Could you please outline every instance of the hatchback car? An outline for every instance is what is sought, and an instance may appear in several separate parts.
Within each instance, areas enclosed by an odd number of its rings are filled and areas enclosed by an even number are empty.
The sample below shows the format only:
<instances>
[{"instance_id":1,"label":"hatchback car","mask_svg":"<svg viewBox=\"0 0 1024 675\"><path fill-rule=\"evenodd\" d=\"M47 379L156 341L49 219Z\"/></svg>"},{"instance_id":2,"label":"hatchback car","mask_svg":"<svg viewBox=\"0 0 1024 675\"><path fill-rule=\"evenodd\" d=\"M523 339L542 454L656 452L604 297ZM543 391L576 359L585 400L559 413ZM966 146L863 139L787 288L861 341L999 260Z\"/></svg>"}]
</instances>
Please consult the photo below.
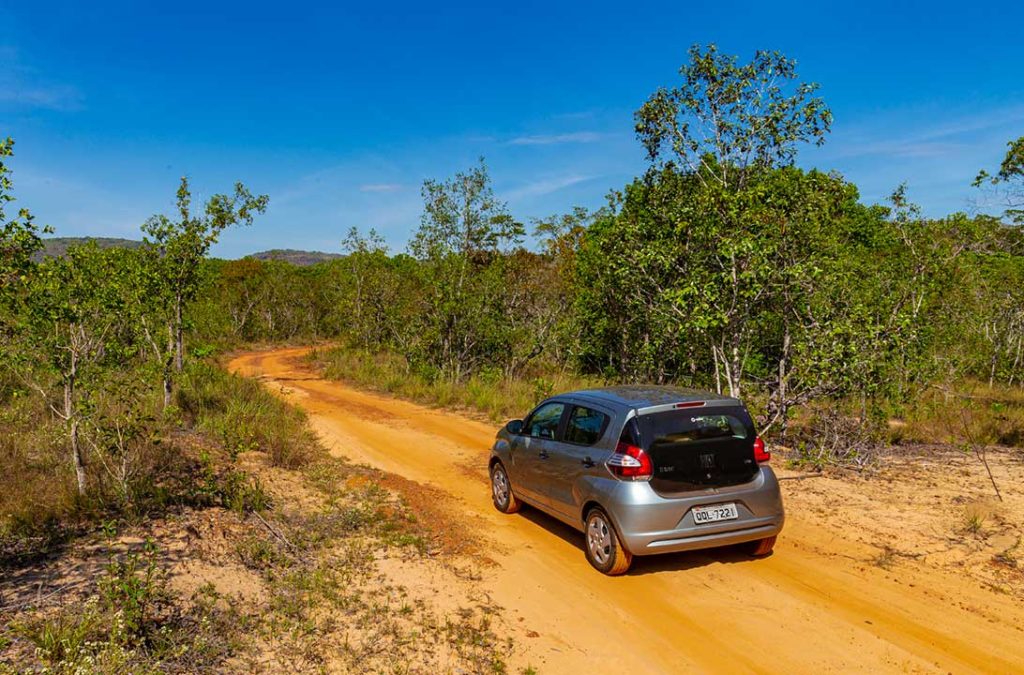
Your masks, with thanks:
<instances>
[{"instance_id":1,"label":"hatchback car","mask_svg":"<svg viewBox=\"0 0 1024 675\"><path fill-rule=\"evenodd\" d=\"M744 405L737 399L701 391L659 386L621 386L565 393L543 401L523 420L511 420L497 435L489 461L493 503L500 512L515 513L526 502L583 532L586 557L595 568L608 575L623 574L635 556L744 544L753 556L769 555L784 524L784 511L778 481L767 463L770 458Z\"/></svg>"}]
</instances>

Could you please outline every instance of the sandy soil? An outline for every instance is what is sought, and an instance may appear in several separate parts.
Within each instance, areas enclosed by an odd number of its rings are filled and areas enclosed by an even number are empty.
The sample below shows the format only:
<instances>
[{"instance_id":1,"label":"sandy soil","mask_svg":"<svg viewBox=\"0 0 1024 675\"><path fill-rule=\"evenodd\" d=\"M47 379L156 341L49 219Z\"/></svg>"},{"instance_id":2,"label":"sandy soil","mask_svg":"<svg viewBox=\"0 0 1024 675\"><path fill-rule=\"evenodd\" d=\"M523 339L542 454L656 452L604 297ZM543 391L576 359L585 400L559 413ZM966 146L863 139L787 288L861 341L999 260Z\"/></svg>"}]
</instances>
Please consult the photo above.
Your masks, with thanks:
<instances>
[{"instance_id":1,"label":"sandy soil","mask_svg":"<svg viewBox=\"0 0 1024 675\"><path fill-rule=\"evenodd\" d=\"M977 468L961 457L957 463L909 461L873 478L813 477L781 470L788 510L788 524L771 558L755 560L729 549L636 559L629 575L612 579L596 573L586 562L577 532L531 509L510 517L496 512L490 502L486 473L486 456L495 428L459 415L361 391L319 377L302 359L304 348L242 354L229 364L234 371L262 379L273 391L305 409L329 450L447 494L438 506L448 514L447 528L472 534L482 589L504 609L507 623L525 629L527 640L518 640L514 664L531 664L541 672L678 672L682 671L757 672L1019 672L1024 671L1024 608L1020 567L995 564L993 555L1010 548L1021 532L1024 495L1012 489L1011 476L1024 473L1018 460L1006 454L995 458L1007 502L994 504ZM972 510L983 513L979 531L968 528Z\"/></svg>"}]
</instances>

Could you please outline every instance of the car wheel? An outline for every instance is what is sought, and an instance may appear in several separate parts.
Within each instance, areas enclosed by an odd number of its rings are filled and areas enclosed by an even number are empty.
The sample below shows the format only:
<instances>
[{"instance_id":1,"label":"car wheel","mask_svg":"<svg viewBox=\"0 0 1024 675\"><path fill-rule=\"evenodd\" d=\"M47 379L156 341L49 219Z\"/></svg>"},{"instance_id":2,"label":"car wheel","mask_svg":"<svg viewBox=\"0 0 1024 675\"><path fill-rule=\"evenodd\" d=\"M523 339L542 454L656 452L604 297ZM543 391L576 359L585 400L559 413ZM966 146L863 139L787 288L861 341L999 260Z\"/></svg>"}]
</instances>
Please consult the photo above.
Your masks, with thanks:
<instances>
[{"instance_id":1,"label":"car wheel","mask_svg":"<svg viewBox=\"0 0 1024 675\"><path fill-rule=\"evenodd\" d=\"M495 462L491 470L492 499L496 509L503 513L511 514L520 510L521 506L521 502L516 498L506 471L501 462Z\"/></svg>"},{"instance_id":2,"label":"car wheel","mask_svg":"<svg viewBox=\"0 0 1024 675\"><path fill-rule=\"evenodd\" d=\"M768 537L748 543L750 556L761 557L771 554L777 539L777 536Z\"/></svg>"},{"instance_id":3,"label":"car wheel","mask_svg":"<svg viewBox=\"0 0 1024 675\"><path fill-rule=\"evenodd\" d=\"M601 508L595 507L588 512L585 523L585 548L587 559L594 568L608 575L621 575L629 569L633 557L622 545L610 519Z\"/></svg>"}]
</instances>

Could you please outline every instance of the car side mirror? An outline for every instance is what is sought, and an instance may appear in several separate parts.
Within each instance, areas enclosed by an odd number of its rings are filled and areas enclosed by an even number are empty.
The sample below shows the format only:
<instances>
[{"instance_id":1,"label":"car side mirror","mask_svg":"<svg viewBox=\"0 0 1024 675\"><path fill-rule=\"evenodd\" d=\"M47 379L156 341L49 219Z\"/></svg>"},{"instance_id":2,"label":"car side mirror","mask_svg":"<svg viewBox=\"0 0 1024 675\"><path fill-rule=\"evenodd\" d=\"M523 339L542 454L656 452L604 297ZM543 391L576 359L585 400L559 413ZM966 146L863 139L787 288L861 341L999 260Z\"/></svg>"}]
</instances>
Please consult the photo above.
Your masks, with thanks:
<instances>
[{"instance_id":1,"label":"car side mirror","mask_svg":"<svg viewBox=\"0 0 1024 675\"><path fill-rule=\"evenodd\" d=\"M507 431L511 434L516 435L520 435L523 430L523 420L517 419L508 422L505 427Z\"/></svg>"}]
</instances>

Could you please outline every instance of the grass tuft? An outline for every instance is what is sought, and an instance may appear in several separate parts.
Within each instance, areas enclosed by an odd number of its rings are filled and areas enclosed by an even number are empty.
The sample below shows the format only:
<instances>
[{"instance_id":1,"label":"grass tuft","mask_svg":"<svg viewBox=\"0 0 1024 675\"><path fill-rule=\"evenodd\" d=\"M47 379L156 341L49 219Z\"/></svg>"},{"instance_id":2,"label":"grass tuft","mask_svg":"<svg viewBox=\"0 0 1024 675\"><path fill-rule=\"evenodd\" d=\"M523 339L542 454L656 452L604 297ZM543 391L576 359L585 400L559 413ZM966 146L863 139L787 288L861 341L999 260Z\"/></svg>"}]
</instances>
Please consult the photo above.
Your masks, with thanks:
<instances>
[{"instance_id":1,"label":"grass tuft","mask_svg":"<svg viewBox=\"0 0 1024 675\"><path fill-rule=\"evenodd\" d=\"M177 396L177 404L184 415L200 430L219 440L226 451L235 456L242 452L259 451L267 453L275 466L293 469L309 463L317 454L318 446L312 431L308 428L305 414L300 410L278 399L268 392L256 381L229 373L209 363L192 363L186 371Z\"/></svg>"}]
</instances>

